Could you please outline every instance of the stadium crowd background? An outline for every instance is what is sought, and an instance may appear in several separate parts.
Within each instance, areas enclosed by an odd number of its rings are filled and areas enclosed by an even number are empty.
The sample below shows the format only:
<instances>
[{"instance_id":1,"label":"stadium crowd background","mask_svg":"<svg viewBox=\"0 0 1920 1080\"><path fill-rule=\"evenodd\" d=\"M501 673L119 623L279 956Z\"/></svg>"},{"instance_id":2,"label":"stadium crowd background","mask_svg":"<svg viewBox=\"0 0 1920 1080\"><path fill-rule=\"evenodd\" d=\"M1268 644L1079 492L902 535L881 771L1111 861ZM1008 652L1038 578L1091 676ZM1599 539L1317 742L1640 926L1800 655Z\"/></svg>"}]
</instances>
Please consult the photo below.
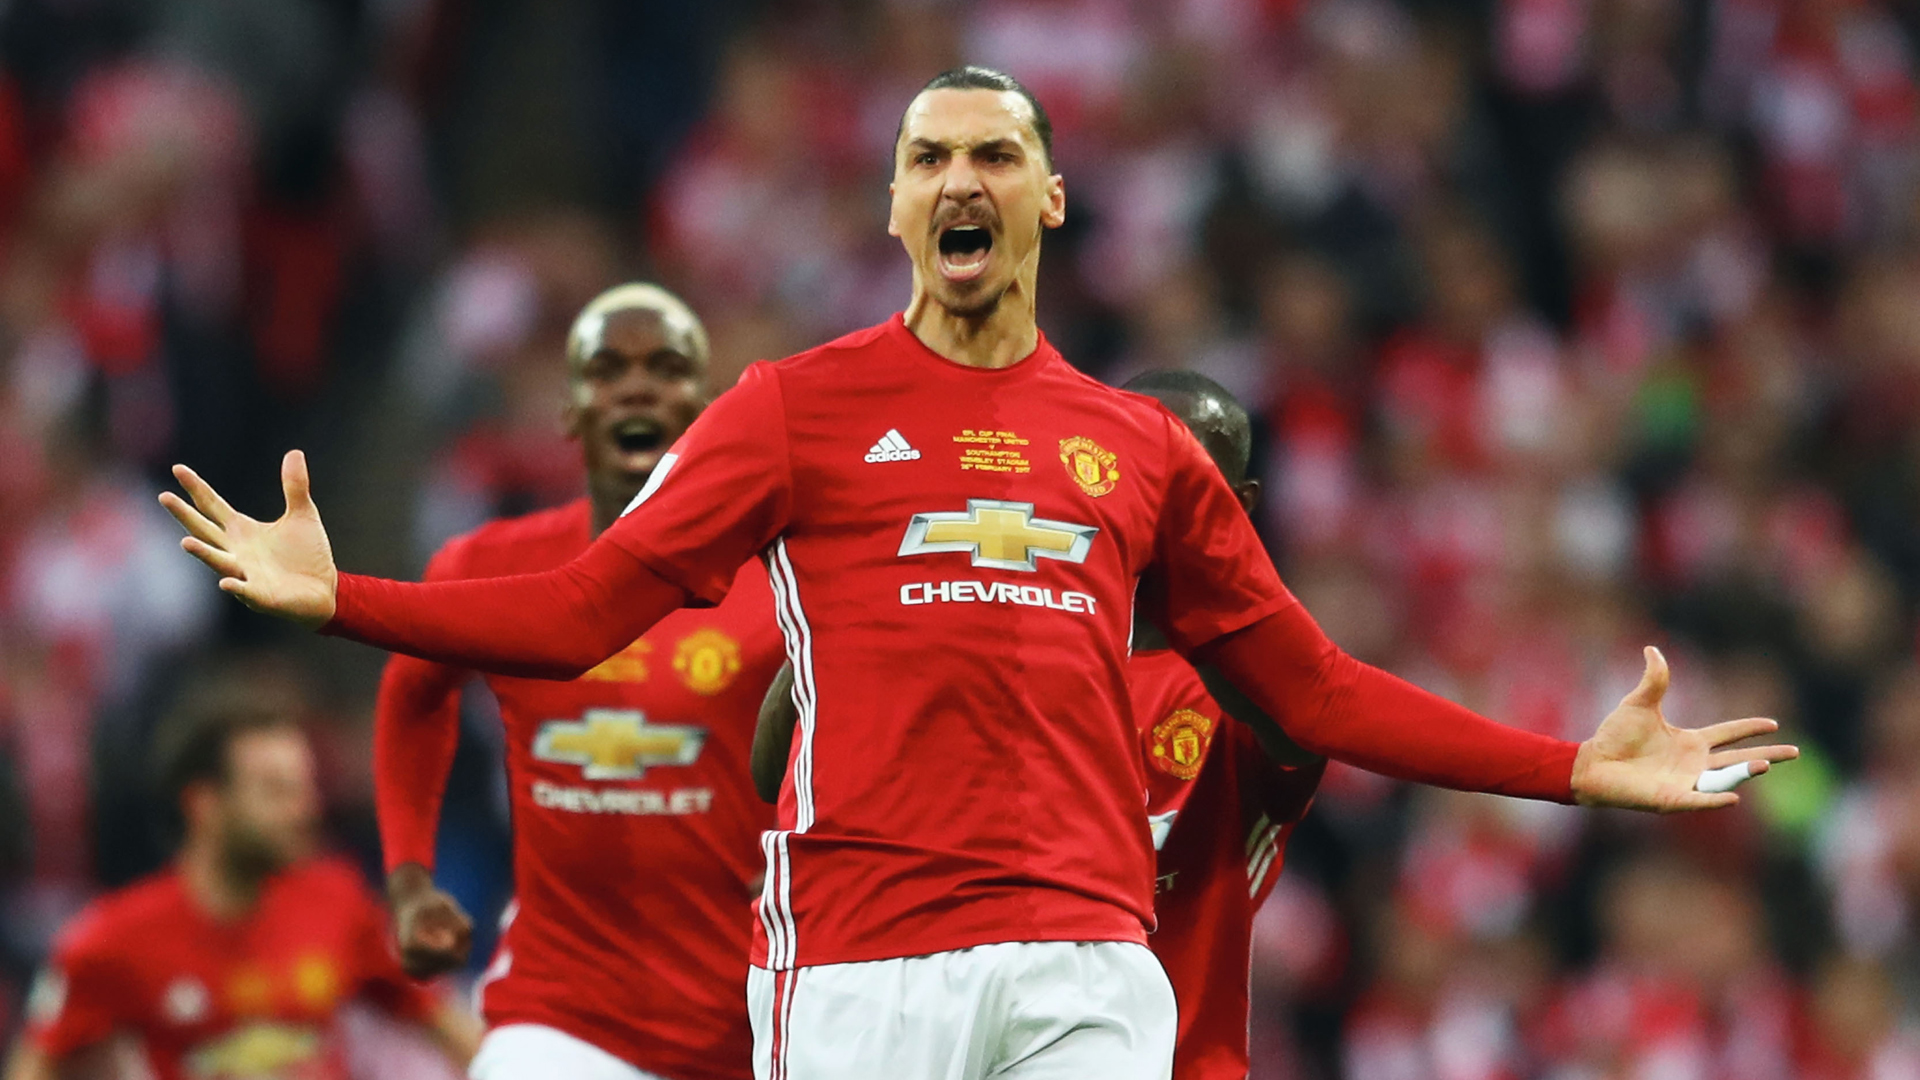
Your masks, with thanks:
<instances>
[{"instance_id":1,"label":"stadium crowd background","mask_svg":"<svg viewBox=\"0 0 1920 1080\"><path fill-rule=\"evenodd\" d=\"M718 390L744 366L881 319L905 301L907 264L881 226L898 111L926 77L961 60L1002 67L1030 84L1052 111L1071 213L1042 260L1041 325L1072 361L1113 382L1152 367L1197 367L1229 385L1255 412L1264 533L1293 588L1347 649L1506 721L1578 739L1637 678L1641 642L1662 643L1677 674L1670 717L1778 716L1808 754L1755 787L1739 811L1665 821L1414 790L1336 767L1261 918L1255 969L1255 1078L1920 1078L1920 88L1920 6L1909 0L859 0L772 3L452 0L9 0L0 12L0 1027L8 1032L50 933L86 897L163 859L145 772L146 738L180 695L217 685L284 700L321 733L336 839L374 864L367 740L376 653L283 631L221 599L151 498L170 461L187 460L254 513L279 506L273 461L304 446L344 566L409 575L453 532L578 493L577 454L559 435L564 327L584 300L618 279L649 276L686 295L713 330ZM443 836L442 876L483 920L503 902L506 849L493 720L471 704Z\"/></svg>"}]
</instances>

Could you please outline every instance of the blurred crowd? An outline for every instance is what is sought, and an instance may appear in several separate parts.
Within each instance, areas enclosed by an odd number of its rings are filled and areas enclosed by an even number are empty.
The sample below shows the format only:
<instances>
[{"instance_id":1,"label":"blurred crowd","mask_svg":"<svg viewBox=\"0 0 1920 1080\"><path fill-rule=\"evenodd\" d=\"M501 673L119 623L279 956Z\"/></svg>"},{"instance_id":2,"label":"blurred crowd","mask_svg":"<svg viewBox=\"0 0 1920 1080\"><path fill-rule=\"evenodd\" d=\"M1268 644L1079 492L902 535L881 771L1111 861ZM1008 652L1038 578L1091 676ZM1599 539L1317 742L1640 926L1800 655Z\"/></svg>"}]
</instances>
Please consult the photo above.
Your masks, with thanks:
<instances>
[{"instance_id":1,"label":"blurred crowd","mask_svg":"<svg viewBox=\"0 0 1920 1080\"><path fill-rule=\"evenodd\" d=\"M883 226L894 126L917 85L960 61L1000 66L1032 86L1051 111L1070 213L1042 259L1041 325L1072 362L1111 382L1154 367L1197 368L1231 387L1256 414L1261 526L1289 584L1352 652L1507 722L1578 740L1637 679L1642 643L1661 643L1676 673L1667 714L1681 724L1752 715L1779 717L1806 755L1753 787L1739 810L1673 821L1423 792L1335 767L1258 927L1254 1076L1370 1080L1920 1078L1920 3L1883 0L813 0L773 4L644 2L11 0L0 22L0 1032L52 930L86 895L157 865L142 763L150 728L188 680L246 679L305 713L323 735L339 842L370 860L366 717L378 656L285 633L221 600L150 499L169 461L187 460L253 512L277 507L277 454L302 445L344 565L405 575L454 532L579 493L578 454L560 437L561 339L574 310L610 282L646 275L687 296L713 331L717 391L743 367L882 319L905 303L908 266ZM498 910L506 877L495 726L474 703L449 800L441 867L471 909Z\"/></svg>"}]
</instances>

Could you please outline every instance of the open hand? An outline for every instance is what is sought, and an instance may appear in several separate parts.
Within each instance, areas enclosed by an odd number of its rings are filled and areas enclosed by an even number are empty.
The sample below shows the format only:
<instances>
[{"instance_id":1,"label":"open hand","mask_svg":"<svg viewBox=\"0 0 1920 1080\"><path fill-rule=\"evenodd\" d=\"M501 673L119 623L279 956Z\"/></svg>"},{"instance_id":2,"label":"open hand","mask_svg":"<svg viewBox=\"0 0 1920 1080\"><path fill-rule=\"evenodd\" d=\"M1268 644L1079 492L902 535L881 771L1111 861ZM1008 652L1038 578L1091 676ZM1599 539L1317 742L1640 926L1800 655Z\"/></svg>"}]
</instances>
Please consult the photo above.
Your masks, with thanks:
<instances>
[{"instance_id":1,"label":"open hand","mask_svg":"<svg viewBox=\"0 0 1920 1080\"><path fill-rule=\"evenodd\" d=\"M184 465L174 465L172 472L192 500L191 505L172 492L162 492L160 501L188 532L181 547L220 574L219 587L255 610L296 621L312 629L322 626L334 615L337 575L327 536L311 496L305 456L297 449L284 456L281 473L286 509L279 519L266 524L236 511L196 473Z\"/></svg>"},{"instance_id":2,"label":"open hand","mask_svg":"<svg viewBox=\"0 0 1920 1080\"><path fill-rule=\"evenodd\" d=\"M1719 748L1756 736L1774 733L1779 725L1772 719L1752 718L1729 721L1698 729L1676 728L1665 721L1660 705L1670 683L1669 668L1658 648L1646 648L1646 670L1638 686L1603 721L1596 733L1578 747L1571 783L1575 800L1581 804L1669 812L1709 809L1737 804L1738 796L1731 791L1705 792L1695 789L1703 771L1745 763L1753 776L1766 772L1771 763L1797 758L1798 747L1782 744L1736 749Z\"/></svg>"},{"instance_id":3,"label":"open hand","mask_svg":"<svg viewBox=\"0 0 1920 1080\"><path fill-rule=\"evenodd\" d=\"M410 863L397 868L389 878L388 889L402 967L413 978L427 980L466 964L471 945L472 921L456 899L434 885L429 874L419 864Z\"/></svg>"}]
</instances>

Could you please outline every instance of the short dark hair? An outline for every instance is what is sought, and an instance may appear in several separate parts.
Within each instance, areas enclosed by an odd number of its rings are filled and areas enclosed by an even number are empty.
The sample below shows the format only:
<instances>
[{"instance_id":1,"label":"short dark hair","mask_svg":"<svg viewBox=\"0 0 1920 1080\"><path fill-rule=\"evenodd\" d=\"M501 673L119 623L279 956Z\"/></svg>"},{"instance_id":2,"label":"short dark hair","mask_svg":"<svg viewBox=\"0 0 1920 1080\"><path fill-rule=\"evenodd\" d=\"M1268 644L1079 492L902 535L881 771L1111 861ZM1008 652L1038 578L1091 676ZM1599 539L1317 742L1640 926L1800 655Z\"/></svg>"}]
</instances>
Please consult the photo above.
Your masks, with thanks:
<instances>
[{"instance_id":1,"label":"short dark hair","mask_svg":"<svg viewBox=\"0 0 1920 1080\"><path fill-rule=\"evenodd\" d=\"M1032 112L1032 128L1041 145L1046 165L1051 170L1053 129L1045 109L1031 91L1012 76L994 69L972 65L966 65L941 72L915 93L915 99L926 92L943 89L980 90L1018 93L1029 105ZM899 142L904 132L905 109L896 129L894 146L897 155Z\"/></svg>"},{"instance_id":2,"label":"short dark hair","mask_svg":"<svg viewBox=\"0 0 1920 1080\"><path fill-rule=\"evenodd\" d=\"M301 729L295 719L284 711L240 700L216 698L184 702L164 720L155 738L156 785L168 809L177 813L181 797L190 786L204 781L224 786L231 778L231 746L242 736L256 732Z\"/></svg>"},{"instance_id":3,"label":"short dark hair","mask_svg":"<svg viewBox=\"0 0 1920 1080\"><path fill-rule=\"evenodd\" d=\"M1206 418L1195 417L1191 408L1174 408L1212 455L1230 484L1245 480L1250 464L1252 439L1250 418L1246 409L1225 387L1205 375L1189 370L1154 370L1131 379L1122 389L1148 395L1165 402L1169 398L1183 398L1190 404L1209 403L1215 407Z\"/></svg>"}]
</instances>

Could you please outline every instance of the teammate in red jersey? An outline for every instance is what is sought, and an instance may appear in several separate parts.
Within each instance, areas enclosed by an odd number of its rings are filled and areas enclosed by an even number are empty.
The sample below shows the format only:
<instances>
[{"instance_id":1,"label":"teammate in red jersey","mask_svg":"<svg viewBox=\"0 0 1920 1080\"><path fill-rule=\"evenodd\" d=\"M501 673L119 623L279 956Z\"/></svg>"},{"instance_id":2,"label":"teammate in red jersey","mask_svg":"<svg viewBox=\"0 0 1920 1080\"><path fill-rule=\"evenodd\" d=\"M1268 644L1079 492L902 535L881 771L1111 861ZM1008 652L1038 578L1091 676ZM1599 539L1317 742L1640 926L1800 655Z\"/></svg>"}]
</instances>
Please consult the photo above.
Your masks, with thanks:
<instances>
[{"instance_id":1,"label":"teammate in red jersey","mask_svg":"<svg viewBox=\"0 0 1920 1080\"><path fill-rule=\"evenodd\" d=\"M802 712L778 830L762 839L768 864L749 986L757 1077L942 1076L1165 1078L1176 1028L1171 988L1147 948L1154 852L1139 801L1144 779L1124 674L1136 597L1184 655L1205 657L1304 748L1396 777L1511 795L1664 810L1727 806L1737 796L1696 790L1707 769L1759 772L1793 748L1720 749L1776 727L1760 718L1684 731L1660 717L1665 664L1649 649L1647 679L1580 745L1508 728L1352 659L1332 645L1279 580L1245 514L1195 438L1164 407L1082 377L1044 340L1033 317L1041 234L1066 216L1044 111L1007 75L968 67L939 76L909 104L897 144L890 222L913 262L913 292L904 315L779 363L755 365L675 444L627 514L565 568L492 580L404 584L337 572L298 452L282 462L287 512L270 524L240 514L185 465L174 472L193 500L162 496L189 534L182 545L221 575L220 587L257 609L384 648L506 674L575 677L681 605L722 598L743 558L760 552L768 565Z\"/></svg>"},{"instance_id":2,"label":"teammate in red jersey","mask_svg":"<svg viewBox=\"0 0 1920 1080\"><path fill-rule=\"evenodd\" d=\"M1154 623L1136 617L1127 677L1146 776L1146 811L1156 852L1155 930L1147 941L1166 972L1179 1009L1173 1080L1244 1080L1248 1072L1249 986L1253 918L1279 878L1286 840L1311 803L1325 760L1298 748L1275 723L1225 687L1243 723L1229 723L1197 670L1177 653ZM1219 384L1192 372L1152 372L1124 387L1158 399L1193 431L1248 512L1258 500L1259 482L1246 476L1252 438L1245 409ZM784 665L760 709L751 756L755 787L765 802L777 801L791 754L791 736L799 715L792 696L793 671Z\"/></svg>"},{"instance_id":3,"label":"teammate in red jersey","mask_svg":"<svg viewBox=\"0 0 1920 1080\"><path fill-rule=\"evenodd\" d=\"M774 818L748 791L745 757L760 694L784 656L766 578L752 565L718 607L672 614L607 661L572 682L490 677L505 726L516 878L514 913L481 986L480 1003L490 1029L470 1072L478 1080L641 1080L743 1080L750 1075L751 1036L744 999L753 889L761 873L758 838ZM590 496L557 509L491 524L446 545L427 568L427 581L548 570L576 557L633 500L666 451L706 405L707 339L698 318L679 298L653 285L622 285L583 308L568 337L569 431L581 441ZM375 781L389 886L408 970L427 975L464 962L470 925L456 903L430 880L438 809L457 740L461 668L396 655L387 667L375 720Z\"/></svg>"},{"instance_id":4,"label":"teammate in red jersey","mask_svg":"<svg viewBox=\"0 0 1920 1080\"><path fill-rule=\"evenodd\" d=\"M1147 779L1147 809L1157 851L1155 909L1157 928L1148 941L1165 969L1180 1007L1173 1072L1175 1080L1244 1080L1248 1072L1252 920L1278 880L1288 837L1310 804L1324 769L1324 760L1295 746L1278 726L1225 686L1220 689L1244 723L1231 723L1196 669L1175 651L1156 625L1142 619L1136 625L1128 678ZM1258 500L1259 481L1246 477L1252 438L1246 411L1222 386L1191 372L1153 372L1132 381L1125 388L1154 397L1185 422L1205 448L1246 511Z\"/></svg>"},{"instance_id":5,"label":"teammate in red jersey","mask_svg":"<svg viewBox=\"0 0 1920 1080\"><path fill-rule=\"evenodd\" d=\"M463 1010L406 978L390 953L386 914L350 864L310 856L321 807L306 737L283 716L216 701L183 712L168 730L167 780L185 819L184 841L174 867L94 902L65 929L30 998L28 1030L9 1064L7 1080L49 1080L104 1072L120 1036L137 1039L157 1080L347 1080L335 1024L338 1007L356 996L429 1031L457 1066L466 1064L479 1038L478 1024Z\"/></svg>"}]
</instances>

